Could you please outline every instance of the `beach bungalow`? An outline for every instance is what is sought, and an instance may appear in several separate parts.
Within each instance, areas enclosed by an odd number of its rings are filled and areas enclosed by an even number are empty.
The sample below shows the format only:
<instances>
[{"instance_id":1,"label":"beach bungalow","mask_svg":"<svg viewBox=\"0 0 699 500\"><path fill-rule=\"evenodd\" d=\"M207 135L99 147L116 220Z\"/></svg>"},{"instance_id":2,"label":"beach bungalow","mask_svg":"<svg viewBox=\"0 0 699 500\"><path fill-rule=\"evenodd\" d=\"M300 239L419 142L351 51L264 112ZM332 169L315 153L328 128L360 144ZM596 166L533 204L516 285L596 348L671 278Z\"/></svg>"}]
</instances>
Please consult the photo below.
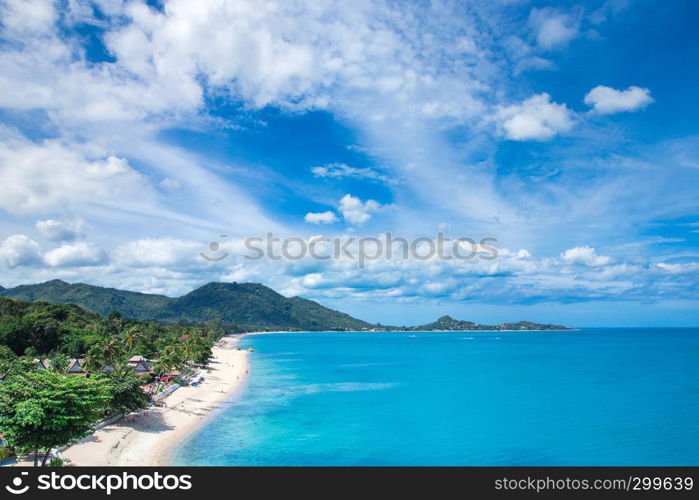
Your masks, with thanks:
<instances>
[{"instance_id":1,"label":"beach bungalow","mask_svg":"<svg viewBox=\"0 0 699 500\"><path fill-rule=\"evenodd\" d=\"M128 365L135 370L137 374L149 374L153 371L151 367L147 361L143 356L132 356L128 361Z\"/></svg>"},{"instance_id":2,"label":"beach bungalow","mask_svg":"<svg viewBox=\"0 0 699 500\"><path fill-rule=\"evenodd\" d=\"M84 359L71 359L68 366L67 373L77 375L85 375L86 373L83 367Z\"/></svg>"},{"instance_id":3,"label":"beach bungalow","mask_svg":"<svg viewBox=\"0 0 699 500\"><path fill-rule=\"evenodd\" d=\"M47 369L50 367L50 360L48 359L40 359L36 358L32 360L38 370Z\"/></svg>"}]
</instances>

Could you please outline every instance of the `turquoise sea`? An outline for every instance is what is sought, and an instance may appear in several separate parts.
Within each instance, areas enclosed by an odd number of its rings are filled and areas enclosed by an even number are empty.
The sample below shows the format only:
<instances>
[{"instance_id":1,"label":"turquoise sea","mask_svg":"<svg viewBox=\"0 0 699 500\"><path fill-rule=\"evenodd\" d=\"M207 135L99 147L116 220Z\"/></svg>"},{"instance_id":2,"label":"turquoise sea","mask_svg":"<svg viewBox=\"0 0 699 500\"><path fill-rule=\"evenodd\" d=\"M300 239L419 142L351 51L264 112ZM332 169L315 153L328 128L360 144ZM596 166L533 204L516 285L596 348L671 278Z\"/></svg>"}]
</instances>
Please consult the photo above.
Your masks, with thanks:
<instances>
[{"instance_id":1,"label":"turquoise sea","mask_svg":"<svg viewBox=\"0 0 699 500\"><path fill-rule=\"evenodd\" d=\"M412 333L323 333L277 334L245 337L240 345L256 349L251 355L251 373L241 393L178 449L173 464L186 465L606 465L699 465L699 329L637 329L584 329L574 332Z\"/></svg>"}]
</instances>

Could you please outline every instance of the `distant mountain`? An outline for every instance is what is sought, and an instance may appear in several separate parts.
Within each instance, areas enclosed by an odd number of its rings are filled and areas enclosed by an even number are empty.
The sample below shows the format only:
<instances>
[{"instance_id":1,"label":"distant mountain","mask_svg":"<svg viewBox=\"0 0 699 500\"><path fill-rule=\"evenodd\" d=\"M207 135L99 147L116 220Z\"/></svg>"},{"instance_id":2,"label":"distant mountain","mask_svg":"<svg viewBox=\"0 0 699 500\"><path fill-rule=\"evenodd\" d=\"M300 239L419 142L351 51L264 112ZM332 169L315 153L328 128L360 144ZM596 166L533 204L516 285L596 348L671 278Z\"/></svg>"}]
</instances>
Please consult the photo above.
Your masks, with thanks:
<instances>
[{"instance_id":1,"label":"distant mountain","mask_svg":"<svg viewBox=\"0 0 699 500\"><path fill-rule=\"evenodd\" d=\"M375 325L359 320L348 315L325 307L313 301L297 297L287 298L264 285L253 283L209 283L175 300L166 306L160 319L168 321L188 320L193 321L205 321L218 318L227 324L232 324L279 329L314 330L339 330L373 328Z\"/></svg>"},{"instance_id":2,"label":"distant mountain","mask_svg":"<svg viewBox=\"0 0 699 500\"><path fill-rule=\"evenodd\" d=\"M341 330L358 330L375 328L375 326L301 297L287 298L264 285L252 283L209 283L179 298L172 298L160 295L139 293L78 283L70 284L60 280L53 280L41 284L23 285L10 289L0 290L0 295L30 302L41 301L56 303L72 303L105 316L112 311L118 311L125 317L143 320L156 320L173 323L180 322L202 323L214 319L219 319L228 325L234 325L242 329Z\"/></svg>"},{"instance_id":3,"label":"distant mountain","mask_svg":"<svg viewBox=\"0 0 699 500\"><path fill-rule=\"evenodd\" d=\"M516 330L570 330L570 328L561 325L541 324L524 321L513 323L504 323L497 325L485 325L468 321L457 320L447 315L441 317L434 322L428 324L412 327L411 330L420 331L493 331Z\"/></svg>"},{"instance_id":4,"label":"distant mountain","mask_svg":"<svg viewBox=\"0 0 699 500\"><path fill-rule=\"evenodd\" d=\"M51 303L72 303L104 316L116 310L127 318L175 323L181 322L198 323L219 319L225 324L240 331L256 329L265 330L369 330L454 331L477 330L491 331L506 330L569 330L563 326L525 322L485 325L444 316L430 324L401 328L371 324L341 312L327 308L313 301L299 297L288 298L263 285L254 283L209 283L179 298L100 287L81 283L70 284L60 280L53 280L41 284L23 285L8 289L0 288L0 295L28 302L43 301Z\"/></svg>"},{"instance_id":5,"label":"distant mountain","mask_svg":"<svg viewBox=\"0 0 699 500\"><path fill-rule=\"evenodd\" d=\"M0 295L28 302L41 301L53 303L73 303L98 314L106 315L113 311L119 311L123 316L140 320L153 319L169 303L174 300L166 296L146 294L109 288L105 288L81 283L70 284L60 280L53 280L39 284L22 285L9 289L0 290Z\"/></svg>"}]
</instances>

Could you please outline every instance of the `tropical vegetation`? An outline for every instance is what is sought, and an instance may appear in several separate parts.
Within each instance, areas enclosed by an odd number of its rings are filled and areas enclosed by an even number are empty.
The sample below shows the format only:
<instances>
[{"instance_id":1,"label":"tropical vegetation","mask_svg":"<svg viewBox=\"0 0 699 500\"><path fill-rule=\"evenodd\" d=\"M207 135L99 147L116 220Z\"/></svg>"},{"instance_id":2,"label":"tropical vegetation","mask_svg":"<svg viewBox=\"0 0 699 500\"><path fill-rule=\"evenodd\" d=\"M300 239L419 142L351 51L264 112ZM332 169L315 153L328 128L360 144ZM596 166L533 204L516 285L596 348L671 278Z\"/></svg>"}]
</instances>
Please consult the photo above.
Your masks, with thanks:
<instances>
[{"instance_id":1,"label":"tropical vegetation","mask_svg":"<svg viewBox=\"0 0 699 500\"><path fill-rule=\"evenodd\" d=\"M137 411L147 407L152 398L143 390L151 380L169 379L172 373L207 364L212 354L212 346L225 332L221 322L213 320L202 325L166 324L124 318L120 312L113 312L104 317L71 304L31 303L0 297L0 433L11 447L21 453L33 452L35 464L47 465L48 450L68 444L91 432L95 423L106 416ZM132 363L134 359L148 360L153 369L151 373L136 373Z\"/></svg>"},{"instance_id":2,"label":"tropical vegetation","mask_svg":"<svg viewBox=\"0 0 699 500\"><path fill-rule=\"evenodd\" d=\"M52 448L65 445L90 433L95 422L103 415L110 399L109 386L99 377L94 378L65 376L48 370L17 373L11 380L0 386L0 427L7 441L18 451L32 451L34 458L34 466L38 463L39 454L43 449L44 455L41 465L45 464Z\"/></svg>"}]
</instances>

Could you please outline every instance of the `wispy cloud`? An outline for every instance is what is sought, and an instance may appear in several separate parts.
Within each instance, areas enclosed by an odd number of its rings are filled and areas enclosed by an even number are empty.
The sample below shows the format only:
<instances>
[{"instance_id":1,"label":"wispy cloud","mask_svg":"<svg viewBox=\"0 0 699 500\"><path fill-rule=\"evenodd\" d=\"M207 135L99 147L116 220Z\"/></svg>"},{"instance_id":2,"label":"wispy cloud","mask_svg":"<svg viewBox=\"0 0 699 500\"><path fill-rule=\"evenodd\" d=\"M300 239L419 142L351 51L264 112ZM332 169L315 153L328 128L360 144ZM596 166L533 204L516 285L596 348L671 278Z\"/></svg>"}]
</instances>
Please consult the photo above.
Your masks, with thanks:
<instances>
[{"instance_id":1,"label":"wispy cloud","mask_svg":"<svg viewBox=\"0 0 699 500\"><path fill-rule=\"evenodd\" d=\"M660 300L673 294L690 298L695 276L692 266L666 260L667 255L696 253L695 232L674 222L697 212L696 129L686 103L697 87L681 66L649 41L643 50L649 67L663 67L662 76L636 71L635 46L657 33L646 26L683 20L628 4L624 21L649 37L635 39L608 29L622 12L615 1L543 8L524 2L298 2L165 0L159 9L143 1L91 2L11 1L2 2L0 34L0 265L8 284L59 276L136 289L174 293L211 279L257 279L286 290L328 298L349 292L354 297L392 297L396 300L497 301L498 296L513 302L628 299ZM200 248L224 232L233 239L270 230L307 236L314 230L366 232L380 225L402 234L428 233L444 222L463 233L498 236L504 247L523 249L487 266L458 268L433 264L383 263L363 276L341 266L251 267L241 260L217 268L197 259ZM664 220L662 245L647 234ZM302 144L284 140L293 131L314 141ZM690 44L676 44L672 53L688 57ZM619 74L636 75L619 84ZM660 129L657 119L673 125Z\"/></svg>"},{"instance_id":2,"label":"wispy cloud","mask_svg":"<svg viewBox=\"0 0 699 500\"><path fill-rule=\"evenodd\" d=\"M311 172L316 176L322 178L344 178L346 177L358 179L366 179L373 180L389 184L396 182L388 176L384 175L372 168L366 167L354 167L341 163L332 163L322 166L312 167Z\"/></svg>"}]
</instances>

